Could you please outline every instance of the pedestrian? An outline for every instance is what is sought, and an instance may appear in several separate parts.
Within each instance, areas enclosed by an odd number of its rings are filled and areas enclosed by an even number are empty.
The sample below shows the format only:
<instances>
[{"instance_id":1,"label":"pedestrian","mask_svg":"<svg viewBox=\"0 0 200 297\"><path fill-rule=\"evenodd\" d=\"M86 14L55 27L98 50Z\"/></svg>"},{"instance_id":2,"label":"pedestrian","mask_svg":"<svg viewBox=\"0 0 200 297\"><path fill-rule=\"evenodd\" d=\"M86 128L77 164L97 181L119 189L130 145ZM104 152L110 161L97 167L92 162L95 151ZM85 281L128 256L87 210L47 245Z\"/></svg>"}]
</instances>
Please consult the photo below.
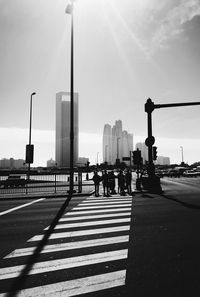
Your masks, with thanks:
<instances>
[{"instance_id":1,"label":"pedestrian","mask_svg":"<svg viewBox=\"0 0 200 297\"><path fill-rule=\"evenodd\" d=\"M116 177L113 170L108 174L108 178L110 191L111 194L116 194L115 187L115 179Z\"/></svg>"},{"instance_id":2,"label":"pedestrian","mask_svg":"<svg viewBox=\"0 0 200 297\"><path fill-rule=\"evenodd\" d=\"M117 177L118 179L118 187L120 195L125 195L125 190L124 192L125 186L125 177L122 170L121 169Z\"/></svg>"},{"instance_id":3,"label":"pedestrian","mask_svg":"<svg viewBox=\"0 0 200 297\"><path fill-rule=\"evenodd\" d=\"M132 181L132 174L130 170L128 169L125 175L125 183L127 190L128 194L131 195L132 191L131 185Z\"/></svg>"},{"instance_id":4,"label":"pedestrian","mask_svg":"<svg viewBox=\"0 0 200 297\"><path fill-rule=\"evenodd\" d=\"M101 179L101 177L99 176L97 171L95 171L92 179L94 181L95 191L95 196L98 197L99 195L99 186Z\"/></svg>"},{"instance_id":5,"label":"pedestrian","mask_svg":"<svg viewBox=\"0 0 200 297\"><path fill-rule=\"evenodd\" d=\"M103 195L106 196L110 196L109 193L108 177L108 174L106 170L105 170L103 174L102 175L101 179L103 184Z\"/></svg>"}]
</instances>

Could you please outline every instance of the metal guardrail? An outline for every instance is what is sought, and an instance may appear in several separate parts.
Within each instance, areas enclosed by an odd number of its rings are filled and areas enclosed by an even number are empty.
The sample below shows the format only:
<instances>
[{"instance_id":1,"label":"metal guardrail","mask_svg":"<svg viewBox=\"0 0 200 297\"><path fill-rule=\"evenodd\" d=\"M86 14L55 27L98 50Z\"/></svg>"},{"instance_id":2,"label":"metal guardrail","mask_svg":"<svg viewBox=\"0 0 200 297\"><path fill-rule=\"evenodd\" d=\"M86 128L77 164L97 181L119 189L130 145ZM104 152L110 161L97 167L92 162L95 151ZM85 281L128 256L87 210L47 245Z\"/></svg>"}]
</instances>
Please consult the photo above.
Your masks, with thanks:
<instances>
[{"instance_id":1,"label":"metal guardrail","mask_svg":"<svg viewBox=\"0 0 200 297\"><path fill-rule=\"evenodd\" d=\"M44 192L47 193L52 193L67 192L69 189L69 183L70 175L61 173L50 173L46 174L31 174L29 180L26 174L13 174L0 176L0 194L27 194ZM79 193L82 193L83 179L83 173L79 172L74 174L74 190Z\"/></svg>"}]
</instances>

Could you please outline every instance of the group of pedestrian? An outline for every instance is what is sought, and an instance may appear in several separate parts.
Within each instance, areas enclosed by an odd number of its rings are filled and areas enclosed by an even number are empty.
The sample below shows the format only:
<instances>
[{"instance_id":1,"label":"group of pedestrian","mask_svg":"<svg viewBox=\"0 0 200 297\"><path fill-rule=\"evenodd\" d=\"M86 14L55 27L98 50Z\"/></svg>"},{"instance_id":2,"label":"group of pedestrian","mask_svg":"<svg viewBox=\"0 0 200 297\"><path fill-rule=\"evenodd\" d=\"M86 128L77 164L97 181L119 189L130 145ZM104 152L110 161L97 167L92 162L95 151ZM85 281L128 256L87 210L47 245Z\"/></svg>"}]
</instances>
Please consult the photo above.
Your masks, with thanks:
<instances>
[{"instance_id":1,"label":"group of pedestrian","mask_svg":"<svg viewBox=\"0 0 200 297\"><path fill-rule=\"evenodd\" d=\"M103 195L105 196L109 196L117 193L115 187L116 189L116 178L118 181L118 192L121 196L126 195L126 191L130 196L132 192L131 186L132 178L131 170L130 172L129 168L125 173L121 170L116 176L113 170L109 172L106 170L103 172L101 177L96 170L94 173L94 175L92 179L94 181L95 189L95 196L99 196L99 186L101 181L102 181L103 189Z\"/></svg>"}]
</instances>

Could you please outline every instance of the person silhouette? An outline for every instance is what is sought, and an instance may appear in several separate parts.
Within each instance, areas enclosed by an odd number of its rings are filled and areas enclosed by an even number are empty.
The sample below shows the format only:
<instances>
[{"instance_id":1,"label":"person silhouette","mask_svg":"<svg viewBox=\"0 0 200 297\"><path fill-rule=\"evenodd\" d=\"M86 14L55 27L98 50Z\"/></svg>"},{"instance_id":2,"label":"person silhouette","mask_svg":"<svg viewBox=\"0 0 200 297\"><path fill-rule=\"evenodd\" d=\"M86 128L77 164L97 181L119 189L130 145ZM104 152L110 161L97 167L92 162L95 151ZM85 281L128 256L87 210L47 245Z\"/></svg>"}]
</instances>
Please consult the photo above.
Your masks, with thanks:
<instances>
[{"instance_id":1,"label":"person silhouette","mask_svg":"<svg viewBox=\"0 0 200 297\"><path fill-rule=\"evenodd\" d=\"M125 177L122 170L121 169L117 177L118 179L118 186L120 195L125 195L125 190L124 192L125 186Z\"/></svg>"},{"instance_id":2,"label":"person silhouette","mask_svg":"<svg viewBox=\"0 0 200 297\"><path fill-rule=\"evenodd\" d=\"M131 195L132 191L131 187L132 177L131 171L128 169L125 175L125 183L127 190L128 194Z\"/></svg>"},{"instance_id":3,"label":"person silhouette","mask_svg":"<svg viewBox=\"0 0 200 297\"><path fill-rule=\"evenodd\" d=\"M95 195L96 197L99 196L99 186L101 179L101 177L99 176L97 171L95 171L92 179L94 181L95 191Z\"/></svg>"},{"instance_id":4,"label":"person silhouette","mask_svg":"<svg viewBox=\"0 0 200 297\"><path fill-rule=\"evenodd\" d=\"M116 177L113 170L110 172L109 171L108 178L109 182L109 186L111 194L116 194L115 187L115 179Z\"/></svg>"},{"instance_id":5,"label":"person silhouette","mask_svg":"<svg viewBox=\"0 0 200 297\"><path fill-rule=\"evenodd\" d=\"M108 174L106 170L105 170L103 174L101 180L102 178L103 188L103 195L105 196L109 196L109 191L108 178Z\"/></svg>"}]
</instances>

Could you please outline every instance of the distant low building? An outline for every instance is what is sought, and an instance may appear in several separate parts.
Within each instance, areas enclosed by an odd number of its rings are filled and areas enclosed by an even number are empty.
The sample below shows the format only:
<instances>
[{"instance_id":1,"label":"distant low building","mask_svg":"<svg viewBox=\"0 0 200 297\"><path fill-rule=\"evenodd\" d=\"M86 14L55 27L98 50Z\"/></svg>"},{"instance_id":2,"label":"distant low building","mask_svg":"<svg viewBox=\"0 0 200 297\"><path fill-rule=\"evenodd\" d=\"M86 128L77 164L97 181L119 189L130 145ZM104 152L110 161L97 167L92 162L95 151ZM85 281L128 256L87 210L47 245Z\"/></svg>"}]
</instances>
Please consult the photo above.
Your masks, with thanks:
<instances>
[{"instance_id":1,"label":"distant low building","mask_svg":"<svg viewBox=\"0 0 200 297\"><path fill-rule=\"evenodd\" d=\"M77 166L81 167L86 166L89 161L89 158L83 157L79 157L78 160Z\"/></svg>"},{"instance_id":2,"label":"distant low building","mask_svg":"<svg viewBox=\"0 0 200 297\"><path fill-rule=\"evenodd\" d=\"M21 159L16 159L12 158L8 159L4 158L0 160L0 168L3 169L16 169L25 168L25 160Z\"/></svg>"},{"instance_id":3,"label":"distant low building","mask_svg":"<svg viewBox=\"0 0 200 297\"><path fill-rule=\"evenodd\" d=\"M56 161L51 158L50 160L47 160L47 167L55 167L56 165Z\"/></svg>"},{"instance_id":4,"label":"distant low building","mask_svg":"<svg viewBox=\"0 0 200 297\"><path fill-rule=\"evenodd\" d=\"M157 165L170 165L170 158L169 157L159 156L158 155L156 162Z\"/></svg>"}]
</instances>

